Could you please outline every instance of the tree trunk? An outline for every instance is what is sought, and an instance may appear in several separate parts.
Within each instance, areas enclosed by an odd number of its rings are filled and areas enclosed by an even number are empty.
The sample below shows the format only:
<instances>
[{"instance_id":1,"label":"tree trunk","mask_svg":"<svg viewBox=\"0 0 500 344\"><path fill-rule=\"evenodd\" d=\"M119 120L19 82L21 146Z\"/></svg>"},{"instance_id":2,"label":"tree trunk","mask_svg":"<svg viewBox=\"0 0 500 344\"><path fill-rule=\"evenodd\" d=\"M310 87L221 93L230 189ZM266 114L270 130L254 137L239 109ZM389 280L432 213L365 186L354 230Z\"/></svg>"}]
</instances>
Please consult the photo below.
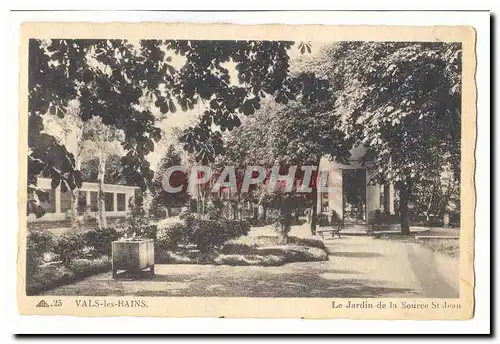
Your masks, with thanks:
<instances>
[{"instance_id":1,"label":"tree trunk","mask_svg":"<svg viewBox=\"0 0 500 344\"><path fill-rule=\"evenodd\" d=\"M170 216L170 208L168 207L165 208L166 216L168 219Z\"/></svg>"},{"instance_id":2,"label":"tree trunk","mask_svg":"<svg viewBox=\"0 0 500 344\"><path fill-rule=\"evenodd\" d=\"M101 154L99 159L98 174L98 225L101 230L107 227L107 222L105 214L105 199L103 187L104 187L105 169L105 159L104 154Z\"/></svg>"},{"instance_id":3,"label":"tree trunk","mask_svg":"<svg viewBox=\"0 0 500 344\"><path fill-rule=\"evenodd\" d=\"M411 180L405 183L401 183L400 188L400 213L401 233L404 235L410 235L410 215L408 206L409 202L409 198L411 194L411 189L412 185Z\"/></svg>"},{"instance_id":4,"label":"tree trunk","mask_svg":"<svg viewBox=\"0 0 500 344\"><path fill-rule=\"evenodd\" d=\"M265 205L261 205L263 206L263 212L262 216L264 223L267 219L267 207Z\"/></svg>"},{"instance_id":5,"label":"tree trunk","mask_svg":"<svg viewBox=\"0 0 500 344\"><path fill-rule=\"evenodd\" d=\"M288 244L288 234L290 231L291 227L292 215L292 211L291 202L289 199L285 199L282 204L280 211L281 212L280 216L279 225L278 237L281 244Z\"/></svg>"},{"instance_id":6,"label":"tree trunk","mask_svg":"<svg viewBox=\"0 0 500 344\"><path fill-rule=\"evenodd\" d=\"M312 201L310 212L310 230L312 235L316 234L317 221L318 207L318 186L319 178L318 178L313 182L311 184L311 203ZM319 161L316 166L317 167L318 175L319 177Z\"/></svg>"},{"instance_id":7,"label":"tree trunk","mask_svg":"<svg viewBox=\"0 0 500 344\"><path fill-rule=\"evenodd\" d=\"M316 185L313 185L311 194L312 202L310 212L310 230L312 235L316 235L317 219L317 202L318 204L317 198L318 194Z\"/></svg>"},{"instance_id":8,"label":"tree trunk","mask_svg":"<svg viewBox=\"0 0 500 344\"><path fill-rule=\"evenodd\" d=\"M72 229L76 229L79 227L78 216L78 197L79 191L76 187L75 189L71 191L72 199L70 214L71 213L70 219Z\"/></svg>"},{"instance_id":9,"label":"tree trunk","mask_svg":"<svg viewBox=\"0 0 500 344\"><path fill-rule=\"evenodd\" d=\"M75 188L75 189L71 191L72 196L71 213L71 228L74 229L78 229L79 225L78 214L79 188ZM80 171L81 167L81 162L79 158L77 156L75 164L75 169Z\"/></svg>"}]
</instances>

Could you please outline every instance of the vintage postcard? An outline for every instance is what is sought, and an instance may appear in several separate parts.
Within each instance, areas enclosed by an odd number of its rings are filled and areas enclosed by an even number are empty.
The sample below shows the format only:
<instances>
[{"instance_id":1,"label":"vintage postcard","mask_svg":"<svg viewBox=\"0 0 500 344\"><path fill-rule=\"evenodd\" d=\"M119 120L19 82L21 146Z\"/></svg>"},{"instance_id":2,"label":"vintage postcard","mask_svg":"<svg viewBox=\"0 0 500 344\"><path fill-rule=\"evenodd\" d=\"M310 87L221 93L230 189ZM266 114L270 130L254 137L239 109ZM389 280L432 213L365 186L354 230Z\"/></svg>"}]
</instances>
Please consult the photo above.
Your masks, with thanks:
<instances>
[{"instance_id":1,"label":"vintage postcard","mask_svg":"<svg viewBox=\"0 0 500 344\"><path fill-rule=\"evenodd\" d=\"M475 28L463 26L408 27L398 26L265 25L133 23L24 23L20 43L20 80L18 305L21 314L94 316L229 317L332 319L472 319L474 312L474 155L476 135Z\"/></svg>"}]
</instances>

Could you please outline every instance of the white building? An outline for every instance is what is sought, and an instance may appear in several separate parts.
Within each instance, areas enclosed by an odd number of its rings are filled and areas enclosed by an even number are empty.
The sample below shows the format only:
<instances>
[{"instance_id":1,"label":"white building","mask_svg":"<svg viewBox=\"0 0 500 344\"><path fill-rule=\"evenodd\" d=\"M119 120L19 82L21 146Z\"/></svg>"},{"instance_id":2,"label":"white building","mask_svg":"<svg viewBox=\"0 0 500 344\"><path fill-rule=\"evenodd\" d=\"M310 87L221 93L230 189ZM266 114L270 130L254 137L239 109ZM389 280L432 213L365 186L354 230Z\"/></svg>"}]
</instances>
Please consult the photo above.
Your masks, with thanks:
<instances>
[{"instance_id":1,"label":"white building","mask_svg":"<svg viewBox=\"0 0 500 344\"><path fill-rule=\"evenodd\" d=\"M49 196L48 202L40 202L41 206L45 209L46 213L42 217L38 218L33 214L28 215L28 222L45 221L61 221L67 219L69 211L71 210L72 196L70 191L65 192L61 192L60 186L55 189L51 189L51 179L45 178L38 178L38 188L48 192ZM130 198L134 197L137 187L111 184L104 184L103 188L105 200L105 215L108 217L122 217L126 215L129 205ZM97 214L98 204L98 183L94 183L84 182L79 190L78 205L77 207L79 215L91 214Z\"/></svg>"},{"instance_id":2,"label":"white building","mask_svg":"<svg viewBox=\"0 0 500 344\"><path fill-rule=\"evenodd\" d=\"M333 210L338 214L340 218L346 220L346 209L347 203L344 196L344 188L348 187L347 183L353 182L352 172L357 170L356 179L356 184L360 185L365 190L359 190L359 196L362 200L364 210L358 210L362 222L366 222L370 220L376 210L390 214L394 214L394 204L395 192L393 184L383 185L377 184L373 185L369 183L374 167L370 162L362 165L361 161L366 151L363 147L358 147L351 150L351 158L348 165L340 164L324 158L320 161L319 169L328 171L328 191L326 192L318 192L318 213L330 215ZM349 179L348 172L351 172L351 179Z\"/></svg>"}]
</instances>

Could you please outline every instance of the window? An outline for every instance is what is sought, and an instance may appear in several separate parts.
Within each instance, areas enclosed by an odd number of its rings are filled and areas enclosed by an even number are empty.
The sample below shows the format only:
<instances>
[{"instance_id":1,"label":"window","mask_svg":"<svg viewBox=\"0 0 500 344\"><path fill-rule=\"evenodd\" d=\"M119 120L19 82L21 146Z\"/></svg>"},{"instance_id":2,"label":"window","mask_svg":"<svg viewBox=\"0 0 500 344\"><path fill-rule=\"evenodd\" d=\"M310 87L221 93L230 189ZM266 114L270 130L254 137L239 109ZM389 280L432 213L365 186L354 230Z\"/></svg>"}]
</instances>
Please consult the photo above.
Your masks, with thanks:
<instances>
[{"instance_id":1,"label":"window","mask_svg":"<svg viewBox=\"0 0 500 344\"><path fill-rule=\"evenodd\" d=\"M55 199L55 189L45 189L47 190L42 190L47 193L47 197L43 198L44 199L40 198L40 205L44 208L47 213L54 213L56 212Z\"/></svg>"},{"instance_id":2,"label":"window","mask_svg":"<svg viewBox=\"0 0 500 344\"><path fill-rule=\"evenodd\" d=\"M72 205L73 199L71 191L63 192L62 191L60 192L61 198L61 212L64 213L68 212L71 209Z\"/></svg>"},{"instance_id":3,"label":"window","mask_svg":"<svg viewBox=\"0 0 500 344\"><path fill-rule=\"evenodd\" d=\"M87 204L87 192L85 191L79 191L78 194L78 214L81 215L85 214L87 210L88 205Z\"/></svg>"},{"instance_id":4,"label":"window","mask_svg":"<svg viewBox=\"0 0 500 344\"><path fill-rule=\"evenodd\" d=\"M115 194L106 192L104 195L105 207L105 211L114 211L114 195Z\"/></svg>"},{"instance_id":5,"label":"window","mask_svg":"<svg viewBox=\"0 0 500 344\"><path fill-rule=\"evenodd\" d=\"M125 211L126 209L126 195L123 193L118 193L117 196L117 211Z\"/></svg>"},{"instance_id":6,"label":"window","mask_svg":"<svg viewBox=\"0 0 500 344\"><path fill-rule=\"evenodd\" d=\"M93 212L97 212L98 210L98 192L92 191L90 193L90 211Z\"/></svg>"}]
</instances>

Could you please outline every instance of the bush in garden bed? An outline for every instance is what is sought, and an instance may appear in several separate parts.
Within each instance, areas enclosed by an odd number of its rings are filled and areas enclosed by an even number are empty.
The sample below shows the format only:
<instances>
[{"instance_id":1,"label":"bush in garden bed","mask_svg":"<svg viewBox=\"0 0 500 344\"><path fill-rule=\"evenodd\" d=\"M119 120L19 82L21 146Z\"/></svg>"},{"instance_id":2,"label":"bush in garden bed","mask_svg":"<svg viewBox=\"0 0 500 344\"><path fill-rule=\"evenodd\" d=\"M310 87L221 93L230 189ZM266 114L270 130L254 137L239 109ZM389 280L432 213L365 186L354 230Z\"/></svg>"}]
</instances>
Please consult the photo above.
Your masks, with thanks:
<instances>
[{"instance_id":1,"label":"bush in garden bed","mask_svg":"<svg viewBox=\"0 0 500 344\"><path fill-rule=\"evenodd\" d=\"M205 220L195 219L192 224L190 241L196 245L201 252L207 252L216 250L229 240L245 235L247 235L250 229L250 224L245 221L240 221L223 219L218 221L210 220Z\"/></svg>"},{"instance_id":2,"label":"bush in garden bed","mask_svg":"<svg viewBox=\"0 0 500 344\"><path fill-rule=\"evenodd\" d=\"M159 223L156 238L156 242L155 251L169 250L174 251L180 246L195 245L198 250L203 253L212 252L217 250L225 244L228 240L240 237L240 236L247 235L250 230L250 224L245 221L229 220L225 219L215 220L198 219L192 216L185 216L183 222L172 224L165 224Z\"/></svg>"},{"instance_id":3,"label":"bush in garden bed","mask_svg":"<svg viewBox=\"0 0 500 344\"><path fill-rule=\"evenodd\" d=\"M106 255L110 256L112 249L112 242L119 239L120 235L114 228L107 228L102 230L96 229L89 230L83 233L83 237L84 245L92 248L94 253L98 256L102 255Z\"/></svg>"},{"instance_id":4,"label":"bush in garden bed","mask_svg":"<svg viewBox=\"0 0 500 344\"><path fill-rule=\"evenodd\" d=\"M56 242L54 246L54 252L58 255L60 260L62 261L63 265L68 266L70 262L74 259L83 256L82 251L86 245L84 239L85 237L83 233L68 233L57 237Z\"/></svg>"},{"instance_id":5,"label":"bush in garden bed","mask_svg":"<svg viewBox=\"0 0 500 344\"><path fill-rule=\"evenodd\" d=\"M34 295L41 292L61 285L68 284L95 274L111 270L111 242L119 238L120 234L112 228L102 230L96 229L78 233L70 232L57 237L46 231L34 231L29 233L27 240L26 283L28 295ZM54 252L60 262L44 264L43 255ZM92 253L90 258L87 252Z\"/></svg>"},{"instance_id":6,"label":"bush in garden bed","mask_svg":"<svg viewBox=\"0 0 500 344\"><path fill-rule=\"evenodd\" d=\"M44 263L43 257L47 254L56 254L56 260L61 260L64 265L68 265L74 260L78 258L89 258L89 252L91 257L107 256L111 256L111 243L119 238L120 234L113 227L101 230L97 229L93 229L83 232L71 232L56 236L47 231L33 231L28 234L27 241L27 262L26 266L28 274L36 271L37 267Z\"/></svg>"},{"instance_id":7,"label":"bush in garden bed","mask_svg":"<svg viewBox=\"0 0 500 344\"><path fill-rule=\"evenodd\" d=\"M58 263L47 264L39 267L36 273L35 273L26 280L26 292L28 296L40 294L41 292L64 285L71 284L90 276L100 273L106 272L111 270L111 261L110 257L104 256L92 259L76 259L69 263L68 266Z\"/></svg>"},{"instance_id":8,"label":"bush in garden bed","mask_svg":"<svg viewBox=\"0 0 500 344\"><path fill-rule=\"evenodd\" d=\"M55 239L53 235L46 231L33 231L28 234L27 238L26 249L26 273L28 276L35 273L37 270L39 265L43 263L44 254L53 251L55 243Z\"/></svg>"},{"instance_id":9,"label":"bush in garden bed","mask_svg":"<svg viewBox=\"0 0 500 344\"><path fill-rule=\"evenodd\" d=\"M182 223L167 224L159 223L156 235L155 250L174 250L180 245L186 244L189 240L189 229L186 224Z\"/></svg>"}]
</instances>

